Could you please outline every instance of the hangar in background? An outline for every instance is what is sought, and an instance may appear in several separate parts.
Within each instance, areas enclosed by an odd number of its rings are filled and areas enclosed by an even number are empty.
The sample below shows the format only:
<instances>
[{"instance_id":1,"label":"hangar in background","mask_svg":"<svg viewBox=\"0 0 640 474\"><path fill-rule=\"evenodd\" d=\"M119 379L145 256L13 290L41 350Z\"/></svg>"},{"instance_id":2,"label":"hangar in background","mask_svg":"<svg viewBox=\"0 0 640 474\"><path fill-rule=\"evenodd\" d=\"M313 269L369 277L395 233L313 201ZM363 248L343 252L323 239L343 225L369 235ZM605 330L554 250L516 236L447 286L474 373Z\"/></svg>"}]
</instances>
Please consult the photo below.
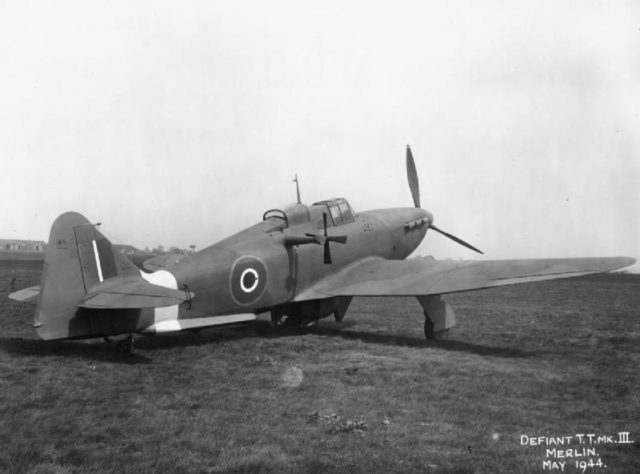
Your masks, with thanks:
<instances>
[{"instance_id":1,"label":"hangar in background","mask_svg":"<svg viewBox=\"0 0 640 474\"><path fill-rule=\"evenodd\" d=\"M0 250L6 251L17 252L45 252L47 248L46 242L42 241L27 240L15 239L0 239Z\"/></svg>"}]
</instances>

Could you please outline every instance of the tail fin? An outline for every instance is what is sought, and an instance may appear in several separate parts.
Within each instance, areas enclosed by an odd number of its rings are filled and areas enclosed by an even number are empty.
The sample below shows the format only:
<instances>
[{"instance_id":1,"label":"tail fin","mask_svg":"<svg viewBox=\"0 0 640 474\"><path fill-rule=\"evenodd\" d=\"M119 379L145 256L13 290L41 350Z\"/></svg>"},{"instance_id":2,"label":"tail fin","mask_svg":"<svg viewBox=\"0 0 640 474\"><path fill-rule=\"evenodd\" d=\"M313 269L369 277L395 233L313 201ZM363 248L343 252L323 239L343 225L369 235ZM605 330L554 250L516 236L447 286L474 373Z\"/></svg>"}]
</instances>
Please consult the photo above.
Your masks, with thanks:
<instances>
[{"instance_id":1,"label":"tail fin","mask_svg":"<svg viewBox=\"0 0 640 474\"><path fill-rule=\"evenodd\" d=\"M97 284L117 276L139 275L138 268L119 252L114 251L110 243L98 229L79 213L69 211L59 216L54 222L50 231L49 244L45 257L45 263L40 288L40 297L37 304L34 325L39 336L44 339L54 339L80 337L91 332L89 319L76 317L79 306L91 288Z\"/></svg>"}]
</instances>

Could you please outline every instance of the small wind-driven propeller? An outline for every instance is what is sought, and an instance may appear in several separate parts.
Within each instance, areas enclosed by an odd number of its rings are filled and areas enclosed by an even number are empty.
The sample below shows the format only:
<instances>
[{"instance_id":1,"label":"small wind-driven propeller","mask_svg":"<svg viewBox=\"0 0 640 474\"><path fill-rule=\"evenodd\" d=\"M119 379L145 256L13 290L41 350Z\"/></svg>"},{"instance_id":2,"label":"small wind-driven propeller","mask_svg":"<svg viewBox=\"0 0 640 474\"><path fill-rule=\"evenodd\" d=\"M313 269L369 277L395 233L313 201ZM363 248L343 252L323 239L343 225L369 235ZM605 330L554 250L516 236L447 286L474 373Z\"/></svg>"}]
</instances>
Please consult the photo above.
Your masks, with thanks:
<instances>
[{"instance_id":1,"label":"small wind-driven propeller","mask_svg":"<svg viewBox=\"0 0 640 474\"><path fill-rule=\"evenodd\" d=\"M342 244L346 244L347 240L347 236L328 236L327 229L327 213L323 213L323 220L324 234L318 234L306 233L305 236L309 237L316 243L324 246L324 264L331 264L332 262L330 250L330 242L334 242Z\"/></svg>"},{"instance_id":2,"label":"small wind-driven propeller","mask_svg":"<svg viewBox=\"0 0 640 474\"><path fill-rule=\"evenodd\" d=\"M415 208L420 208L420 197L419 182L413 156L409 145L407 145L406 159L407 177ZM483 252L473 246L451 234L440 229L432 223L428 223L428 227L454 241L459 244L464 246L483 255Z\"/></svg>"}]
</instances>

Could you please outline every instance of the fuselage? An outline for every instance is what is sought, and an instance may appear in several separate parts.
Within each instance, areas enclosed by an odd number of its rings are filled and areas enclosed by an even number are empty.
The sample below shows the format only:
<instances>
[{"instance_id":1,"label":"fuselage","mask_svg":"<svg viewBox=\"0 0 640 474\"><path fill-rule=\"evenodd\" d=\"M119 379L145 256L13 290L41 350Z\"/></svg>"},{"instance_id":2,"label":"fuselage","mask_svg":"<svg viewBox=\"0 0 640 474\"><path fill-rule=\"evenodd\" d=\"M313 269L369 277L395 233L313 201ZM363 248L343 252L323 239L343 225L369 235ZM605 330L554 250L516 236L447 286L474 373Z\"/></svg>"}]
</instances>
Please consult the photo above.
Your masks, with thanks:
<instances>
[{"instance_id":1,"label":"fuselage","mask_svg":"<svg viewBox=\"0 0 640 474\"><path fill-rule=\"evenodd\" d=\"M202 327L253 320L256 314L270 310L272 314L315 319L345 312L351 298L324 298L313 300L300 295L333 274L364 258L404 259L419 245L432 221L431 213L418 208L397 208L354 213L344 198L307 205L297 204L265 212L261 222L181 260L172 259L163 269L150 273L140 271L122 255L114 251L109 241L82 215L72 212L62 214L53 223L49 239L52 243L47 252L34 323L38 335L45 340L94 337L138 333L165 333L192 327ZM118 302L89 307L84 303L96 294L108 299L121 298ZM155 304L166 301L162 295L170 295L171 301L182 301L174 305ZM125 285L126 290L112 290L113 285ZM153 288L165 287L169 292Z\"/></svg>"},{"instance_id":2,"label":"fuselage","mask_svg":"<svg viewBox=\"0 0 640 474\"><path fill-rule=\"evenodd\" d=\"M196 295L189 306L180 308L180 318L211 316L244 312L260 312L284 303L295 301L296 296L332 273L337 272L351 263L366 257L379 257L389 259L403 259L410 255L420 243L433 219L431 213L419 208L398 208L366 211L355 214L347 203L341 216L331 207L345 200L330 200L308 206L297 204L278 212L265 213L264 220L188 257L167 269L175 278L179 288L187 288ZM330 243L332 264L323 263L323 246L311 243L303 245L285 245L286 238L324 233L322 213L332 216L327 231L328 236L347 236L347 244Z\"/></svg>"}]
</instances>

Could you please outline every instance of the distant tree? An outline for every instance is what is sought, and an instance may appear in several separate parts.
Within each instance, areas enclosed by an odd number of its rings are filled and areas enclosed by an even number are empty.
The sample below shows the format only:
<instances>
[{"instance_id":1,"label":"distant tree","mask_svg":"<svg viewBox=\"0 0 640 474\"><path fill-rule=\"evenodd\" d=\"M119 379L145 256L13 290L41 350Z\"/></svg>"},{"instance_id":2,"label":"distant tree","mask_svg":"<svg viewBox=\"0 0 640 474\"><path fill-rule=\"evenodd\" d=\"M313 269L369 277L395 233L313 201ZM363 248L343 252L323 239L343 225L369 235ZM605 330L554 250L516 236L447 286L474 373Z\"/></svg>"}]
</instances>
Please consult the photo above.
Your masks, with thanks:
<instances>
[{"instance_id":1,"label":"distant tree","mask_svg":"<svg viewBox=\"0 0 640 474\"><path fill-rule=\"evenodd\" d=\"M155 255L157 255L165 253L164 247L161 245L159 245L159 246L152 249L152 253Z\"/></svg>"}]
</instances>

